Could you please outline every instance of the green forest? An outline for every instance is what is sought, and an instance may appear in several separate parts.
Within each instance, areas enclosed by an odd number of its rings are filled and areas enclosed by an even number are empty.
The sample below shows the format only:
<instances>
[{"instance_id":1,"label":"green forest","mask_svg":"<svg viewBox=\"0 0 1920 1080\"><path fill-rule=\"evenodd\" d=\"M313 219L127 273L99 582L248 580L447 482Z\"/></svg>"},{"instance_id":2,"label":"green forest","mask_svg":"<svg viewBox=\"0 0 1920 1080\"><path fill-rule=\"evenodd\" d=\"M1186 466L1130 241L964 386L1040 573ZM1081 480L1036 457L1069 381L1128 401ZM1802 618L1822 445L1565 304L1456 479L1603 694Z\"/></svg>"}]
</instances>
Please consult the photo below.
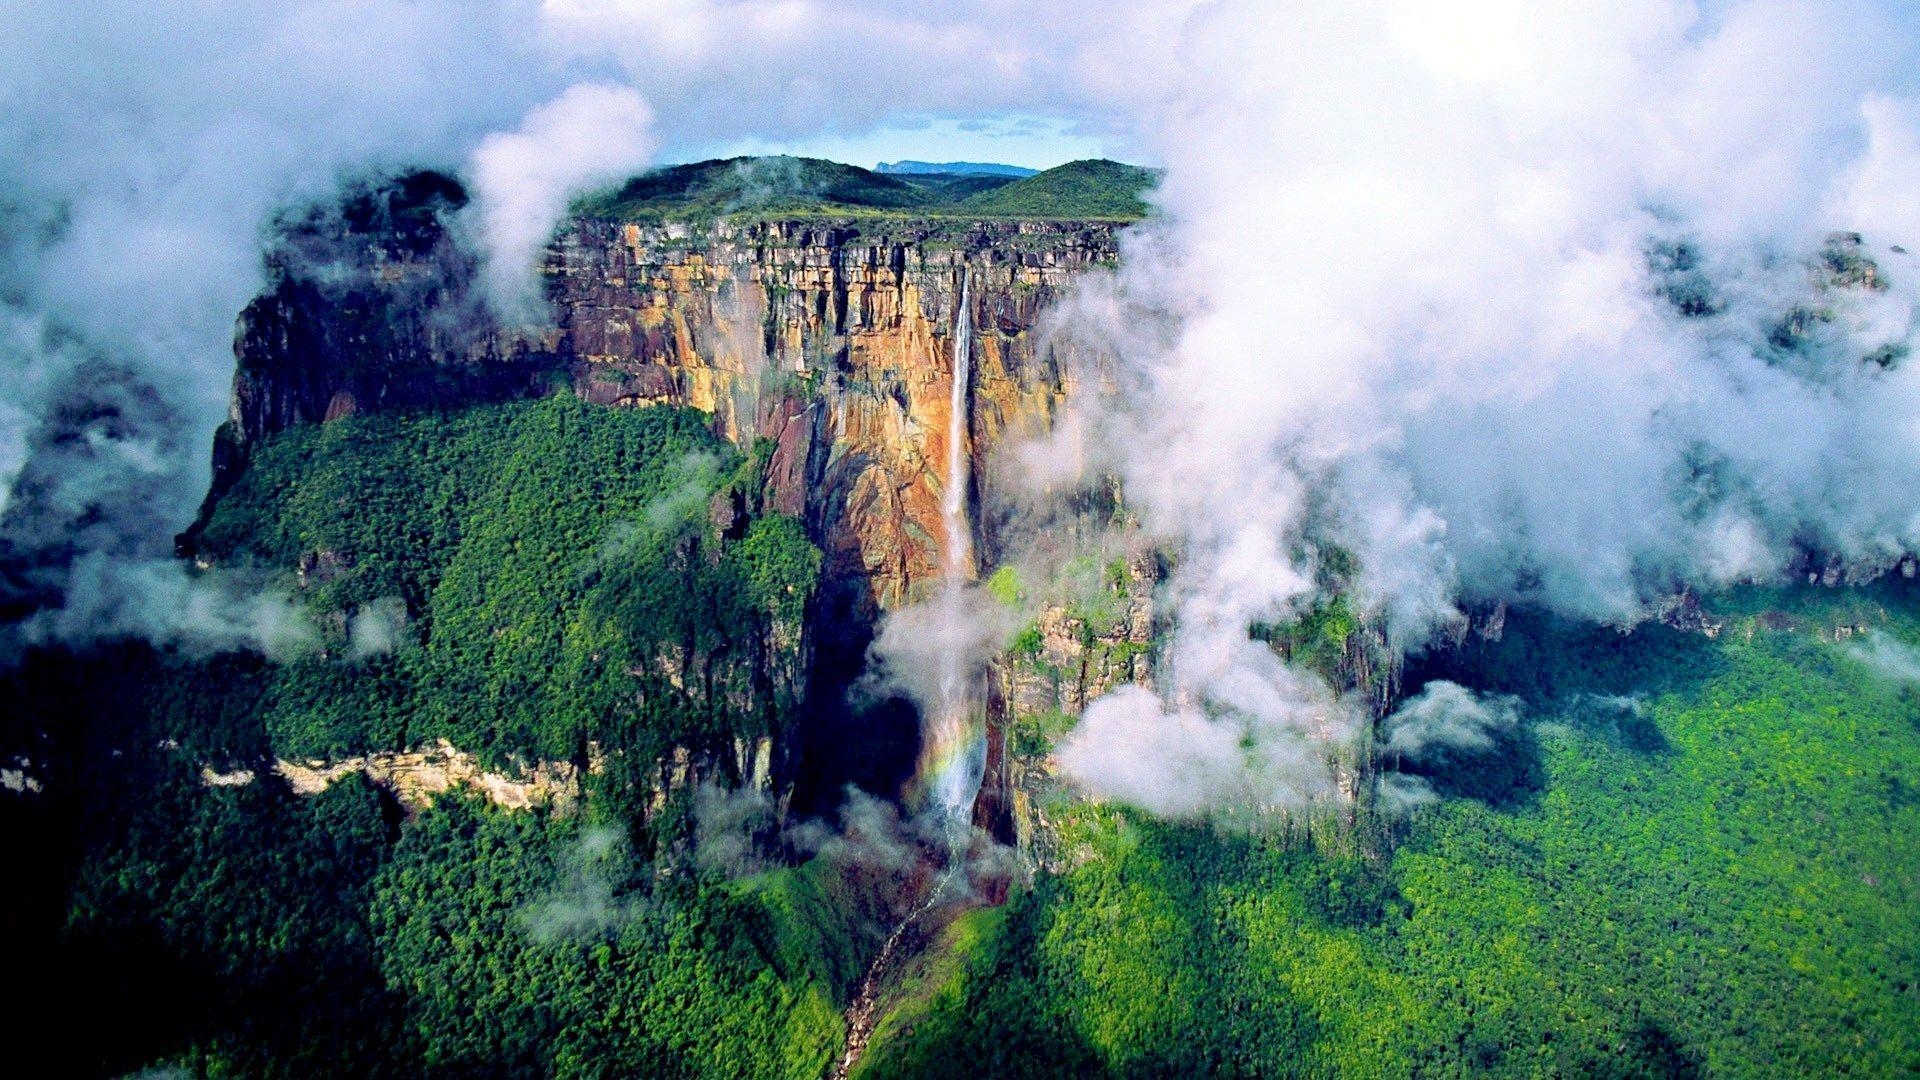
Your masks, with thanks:
<instances>
[{"instance_id":1,"label":"green forest","mask_svg":"<svg viewBox=\"0 0 1920 1080\"><path fill-rule=\"evenodd\" d=\"M24 969L49 973L49 989L16 1018L27 1032L78 1015L96 1019L94 1036L51 1047L51 1072L104 1076L163 1066L209 1076L417 1075L821 1077L839 1059L849 1001L897 912L875 897L900 883L856 855L769 839L765 806L713 834L686 788L663 788L653 763L673 746L724 753L735 739L782 738L797 720L793 673L783 668L820 576L821 557L799 524L755 505L760 454L733 451L688 411L594 408L563 394L538 400L296 427L270 440L198 531L195 556L219 569L269 574L318 629L273 657L124 645L38 651L4 676L6 750L37 761L46 793L0 793L9 860L45 866L4 901ZM1872 587L1741 591L1707 599L1714 636L1646 624L1630 633L1516 611L1501 638L1418 657L1406 674L1518 697L1525 721L1514 735L1429 777L1442 799L1400 819L1364 801L1351 829L1292 837L1168 822L1064 797L1047 808L1067 857L1019 882L1006 904L967 909L901 969L857 1073L866 1076L1888 1076L1920 1065L1920 683L1886 657L1920 646L1920 589L1892 580ZM303 797L270 771L271 760L401 749L441 737L498 765L597 760L580 804L510 811L458 790L415 812L358 774ZM1351 618L1344 607L1271 635L1299 651ZM255 770L252 784L207 785L201 767ZM1015 752L1044 755L1048 735L1026 732Z\"/></svg>"},{"instance_id":2,"label":"green forest","mask_svg":"<svg viewBox=\"0 0 1920 1080\"><path fill-rule=\"evenodd\" d=\"M294 427L272 441L214 509L197 541L197 553L217 563L281 567L322 627L326 640L272 667L259 690L267 736L282 757L324 757L403 748L442 738L492 760L584 760L587 742L607 742L650 760L668 746L717 745L735 738L773 735L793 700L767 661L781 635L797 636L821 561L798 522L748 507L754 463L711 434L702 415L678 409L618 410L589 406L565 394L534 402ZM701 676L674 687L660 682L664 657Z\"/></svg>"},{"instance_id":3,"label":"green forest","mask_svg":"<svg viewBox=\"0 0 1920 1080\"><path fill-rule=\"evenodd\" d=\"M820 570L820 555L795 520L758 512L745 480L759 466L714 437L698 413L591 407L563 394L535 401L295 427L269 442L195 536L196 557L224 570L264 573L295 597L311 630L272 658L128 646L35 652L4 676L6 745L43 768L48 791L3 798L9 854L53 869L6 903L7 925L30 944L30 968L60 973L44 1015L113 1018L100 1037L67 1049L63 1071L108 1075L159 1062L210 1075L458 1074L708 1075L746 1059L756 1075L813 1075L841 1037L833 993L850 975L821 968L827 951L795 947L791 911L844 908L808 898L812 879L751 890L699 872L687 855L690 791L662 789L654 765L672 746L710 755L722 783L735 739L780 739L797 703L790 656ZM271 772L271 761L410 749L440 738L506 770L538 760L573 761L587 778L585 807L511 813L458 793L413 816L357 774L303 799ZM252 784L204 784L201 768L251 770Z\"/></svg>"},{"instance_id":4,"label":"green forest","mask_svg":"<svg viewBox=\"0 0 1920 1080\"><path fill-rule=\"evenodd\" d=\"M1509 621L1503 640L1428 661L1426 672L1521 696L1529 719L1519 737L1435 783L1447 797L1405 822L1332 847L1176 825L1096 806L1062 808L1087 857L995 911L976 912L949 932L950 957L884 1021L863 1075L1664 1076L1898 1075L1920 1066L1920 688L1880 671L1858 636L1836 643L1833 628L1873 627L1910 646L1920 639L1920 596L1905 582L1867 590L1746 590L1715 601L1726 627L1714 638L1649 625L1630 634L1530 615Z\"/></svg>"}]
</instances>

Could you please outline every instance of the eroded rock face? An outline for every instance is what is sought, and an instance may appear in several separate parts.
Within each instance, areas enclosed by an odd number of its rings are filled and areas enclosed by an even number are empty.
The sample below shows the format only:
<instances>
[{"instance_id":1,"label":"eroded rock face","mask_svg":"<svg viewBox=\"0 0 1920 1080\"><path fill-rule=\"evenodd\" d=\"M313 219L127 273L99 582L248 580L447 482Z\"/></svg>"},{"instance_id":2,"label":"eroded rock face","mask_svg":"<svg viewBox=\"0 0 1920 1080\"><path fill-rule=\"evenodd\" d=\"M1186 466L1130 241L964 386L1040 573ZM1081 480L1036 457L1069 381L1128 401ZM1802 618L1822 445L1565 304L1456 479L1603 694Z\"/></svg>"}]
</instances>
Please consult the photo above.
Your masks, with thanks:
<instances>
[{"instance_id":1,"label":"eroded rock face","mask_svg":"<svg viewBox=\"0 0 1920 1080\"><path fill-rule=\"evenodd\" d=\"M912 763L916 728L910 716L846 717L845 687L862 670L869 632L880 613L927 595L941 579L942 507L951 426L962 424L978 571L999 554L978 510L992 500L982 488L995 448L1047 430L1073 386L1073 373L1045 341L1045 316L1075 280L1116 260L1118 225L1103 223L875 219L753 222L646 226L582 219L562 229L544 262L555 325L536 333L499 329L471 299L471 260L427 219L415 217L403 243L356 233L274 266L273 287L242 314L236 340L239 362L230 421L216 450L216 498L261 439L296 422L320 422L370 411L499 399L569 387L584 399L616 406L683 405L711 413L715 430L763 461L763 506L799 518L826 555L821 596L792 650L772 649L783 683L810 697L808 729L771 767L790 781L792 754L808 757L819 791L800 795L826 806L852 781L865 786ZM954 416L954 333L964 278L974 330L964 414Z\"/></svg>"},{"instance_id":2,"label":"eroded rock face","mask_svg":"<svg viewBox=\"0 0 1920 1080\"><path fill-rule=\"evenodd\" d=\"M512 773L490 771L482 767L477 757L440 740L433 746L406 753L384 753L327 761L275 761L273 768L296 794L315 795L343 777L363 772L410 811L423 810L437 796L455 788L469 789L508 809L525 809L538 805L570 806L580 796L580 779L577 768L568 762L540 762ZM203 768L203 783L211 786L249 783L254 777L248 770L222 774Z\"/></svg>"},{"instance_id":3,"label":"eroded rock face","mask_svg":"<svg viewBox=\"0 0 1920 1080\"><path fill-rule=\"evenodd\" d=\"M686 227L577 222L554 244L545 267L558 316L560 359L577 394L605 404L677 404L711 412L718 432L765 457L765 505L802 519L826 556L823 587L809 636L817 652L810 723L793 748L808 764L796 801L816 811L837 803L848 781L879 791L914 762L918 726L899 711L846 716L845 687L863 670L867 633L879 614L925 596L941 579L942 510L951 425L961 423L975 489L967 494L982 570L997 554L977 512L989 499L979 487L996 448L1046 431L1073 386L1073 372L1045 342L1044 318L1076 278L1110 264L1118 254L1115 225L1015 222L786 222ZM964 278L974 329L965 414L953 416L954 338Z\"/></svg>"},{"instance_id":4,"label":"eroded rock face","mask_svg":"<svg viewBox=\"0 0 1920 1080\"><path fill-rule=\"evenodd\" d=\"M222 473L230 473L260 439L287 426L383 409L545 392L559 375L583 398L609 404L677 404L710 412L721 435L767 454L767 500L774 509L801 517L828 556L828 582L853 585L869 615L921 595L938 576L941 503L954 366L951 339L964 273L969 279L976 328L965 445L981 467L993 446L1047 429L1072 380L1036 332L1043 315L1076 276L1115 260L1117 227L1109 223L912 221L877 219L647 226L579 220L562 231L544 264L557 328L537 333L499 330L465 298L472 270L451 243L417 241L401 249L369 241L335 250L324 274L296 264L280 268L276 286L243 312L237 338L239 361L230 425L222 434Z\"/></svg>"},{"instance_id":5,"label":"eroded rock face","mask_svg":"<svg viewBox=\"0 0 1920 1080\"><path fill-rule=\"evenodd\" d=\"M561 236L546 265L559 315L561 351L577 393L604 403L674 403L712 412L717 430L744 446L766 439L769 504L804 518L827 554L830 581L862 583L875 609L892 608L924 592L939 573L940 513L954 374L953 337L963 273L969 280L975 328L969 414L961 417L979 477L989 449L1011 437L1044 432L1070 387L1070 377L1035 332L1043 313L1076 276L1115 258L1113 226L1027 222L838 224L809 222L719 223L707 229L580 222Z\"/></svg>"}]
</instances>

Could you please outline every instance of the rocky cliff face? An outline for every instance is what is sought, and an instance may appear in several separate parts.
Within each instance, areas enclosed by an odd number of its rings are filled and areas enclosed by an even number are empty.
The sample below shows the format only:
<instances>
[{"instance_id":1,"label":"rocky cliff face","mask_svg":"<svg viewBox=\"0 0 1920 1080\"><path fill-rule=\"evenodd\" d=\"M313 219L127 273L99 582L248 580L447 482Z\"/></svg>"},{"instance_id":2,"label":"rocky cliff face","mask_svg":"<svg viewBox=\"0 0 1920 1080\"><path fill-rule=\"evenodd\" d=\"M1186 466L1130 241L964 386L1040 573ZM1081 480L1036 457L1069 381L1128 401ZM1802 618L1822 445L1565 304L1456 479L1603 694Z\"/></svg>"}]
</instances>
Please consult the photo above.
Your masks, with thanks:
<instances>
[{"instance_id":1,"label":"rocky cliff face","mask_svg":"<svg viewBox=\"0 0 1920 1080\"><path fill-rule=\"evenodd\" d=\"M882 791L910 769L917 749L917 720L899 707L848 715L844 689L863 669L869 630L879 613L923 596L940 581L949 426L963 424L976 487L996 446L1046 430L1071 387L1071 374L1041 341L1044 314L1076 277L1116 257L1114 226L1015 222L855 224L789 221L691 228L580 222L561 235L545 266L559 319L557 350L577 394L607 404L677 403L710 412L718 431L765 457L765 499L773 509L802 518L826 555L825 583L814 619L813 709L793 752L808 765L797 779L796 803L818 810L838 802L846 781ZM965 415L953 416L954 333L964 277L975 329ZM1005 835L1017 831L1009 781L990 789L981 817ZM982 566L994 559L994 540L979 528L985 492L967 492ZM1001 722L992 749L996 777L1007 777Z\"/></svg>"},{"instance_id":2,"label":"rocky cliff face","mask_svg":"<svg viewBox=\"0 0 1920 1080\"><path fill-rule=\"evenodd\" d=\"M1043 315L1073 278L1116 257L1114 226L1044 222L834 223L789 221L690 228L580 222L564 233L545 266L559 315L558 351L579 394L614 404L675 403L711 412L722 434L768 454L767 495L775 509L804 518L827 554L829 580L860 583L874 608L891 608L922 594L938 576L942 491L949 425L963 423L978 477L992 448L1010 437L1045 431L1071 379L1035 333ZM952 417L952 339L963 274L969 281L976 330L968 416Z\"/></svg>"},{"instance_id":3,"label":"rocky cliff face","mask_svg":"<svg viewBox=\"0 0 1920 1080\"><path fill-rule=\"evenodd\" d=\"M976 332L966 444L979 465L1007 437L1043 431L1069 389L1070 376L1038 340L1041 317L1073 278L1116 257L1116 226L1108 223L909 221L877 219L646 226L579 220L563 231L544 265L558 329L536 333L500 329L464 299L473 271L452 244L437 236L398 244L375 237L329 249L322 274L314 257L282 259L277 285L243 313L237 337L239 368L223 452L230 465L260 439L286 426L375 410L543 392L561 378L584 398L611 405L678 404L711 412L718 432L767 456L767 495L775 509L803 518L828 555L830 580L860 583L870 610L890 608L921 594L938 574L941 500L953 373L951 338L963 274L970 280Z\"/></svg>"},{"instance_id":4,"label":"rocky cliff face","mask_svg":"<svg viewBox=\"0 0 1920 1080\"><path fill-rule=\"evenodd\" d=\"M940 578L943 492L951 425L963 424L977 557L984 567L997 555L994 537L980 525L988 461L998 446L1049 427L1073 380L1043 340L1045 314L1074 279L1117 258L1117 224L864 218L645 226L596 220L573 221L560 232L543 265L555 324L539 333L499 328L470 297L475 267L432 214L382 205L375 213L309 222L273 255L274 286L242 313L236 341L239 362L230 420L216 449L216 498L260 440L293 423L322 421L363 411L454 404L571 389L581 397L613 406L686 405L712 414L715 429L762 462L764 506L800 518L826 555L825 584L802 648L813 717L789 756L850 758L821 768L815 802L830 805L848 780L884 791L884 778L911 767L917 734L913 718L897 708L847 717L844 689L859 672L876 615L927 594ZM955 416L953 335L964 283L976 329L963 415ZM1005 829L1011 796L1003 762L991 810ZM1034 704L1030 688L1011 686L1000 720Z\"/></svg>"}]
</instances>

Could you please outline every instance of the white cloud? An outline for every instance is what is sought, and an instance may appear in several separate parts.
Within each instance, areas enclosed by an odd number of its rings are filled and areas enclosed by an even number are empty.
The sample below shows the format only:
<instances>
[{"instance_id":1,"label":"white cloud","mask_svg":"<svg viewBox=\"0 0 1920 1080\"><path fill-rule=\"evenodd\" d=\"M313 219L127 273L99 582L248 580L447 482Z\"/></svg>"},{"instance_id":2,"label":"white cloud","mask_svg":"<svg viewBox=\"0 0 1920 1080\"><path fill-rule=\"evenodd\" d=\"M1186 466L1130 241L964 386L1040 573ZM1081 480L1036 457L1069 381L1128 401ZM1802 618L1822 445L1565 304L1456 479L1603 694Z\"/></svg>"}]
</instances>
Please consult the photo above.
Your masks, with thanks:
<instances>
[{"instance_id":1,"label":"white cloud","mask_svg":"<svg viewBox=\"0 0 1920 1080\"><path fill-rule=\"evenodd\" d=\"M1265 785L1257 755L1237 777L1221 771L1265 726L1243 689L1261 684L1282 696L1298 682L1248 637L1251 625L1294 615L1313 591L1311 540L1335 540L1360 558L1353 594L1405 646L1458 623L1461 601L1538 601L1575 615L1631 623L1673 590L1776 575L1804 545L1873 565L1920 546L1920 368L1860 363L1870 351L1911 342L1920 278L1892 247L1912 225L1899 193L1920 189L1911 115L1913 24L1887 5L1751 2L1699 8L1679 0L1638 0L1596 8L1510 0L1425 4L1222 0L1183 26L1161 99L1141 102L1153 151L1167 166L1164 228L1132 233L1111 296L1080 299L1066 315L1069 336L1112 359L1117 393L1079 409L1090 467L1118 470L1146 528L1176 552L1167 701L1156 710L1131 688L1088 710L1091 745L1151 745L1169 761L1152 783L1192 783L1183 795L1122 776L1108 790L1179 814L1215 789ZM1836 225L1859 226L1892 287L1815 295L1806 266ZM1686 319L1657 294L1646 245L1686 241L1712 294L1707 315ZM1769 341L1794 307L1825 311L1791 352Z\"/></svg>"},{"instance_id":2,"label":"white cloud","mask_svg":"<svg viewBox=\"0 0 1920 1080\"><path fill-rule=\"evenodd\" d=\"M495 309L522 320L543 321L545 312L535 265L571 197L589 188L639 173L649 164L657 145L651 107L630 87L582 83L529 112L518 131L489 135L475 152L470 172L487 253L486 282Z\"/></svg>"},{"instance_id":3,"label":"white cloud","mask_svg":"<svg viewBox=\"0 0 1920 1080\"><path fill-rule=\"evenodd\" d=\"M396 596L376 598L362 605L355 611L348 624L349 656L357 659L394 652L407 644L407 611L404 599Z\"/></svg>"},{"instance_id":4,"label":"white cloud","mask_svg":"<svg viewBox=\"0 0 1920 1080\"><path fill-rule=\"evenodd\" d=\"M1465 687L1447 680L1435 680L1411 697L1381 723L1382 750L1393 757L1421 762L1446 751L1485 751L1493 748L1499 735L1512 730L1518 723L1516 704L1509 698L1481 698Z\"/></svg>"},{"instance_id":5,"label":"white cloud","mask_svg":"<svg viewBox=\"0 0 1920 1080\"><path fill-rule=\"evenodd\" d=\"M1867 633L1863 642L1852 645L1846 651L1877 674L1891 681L1902 683L1920 682L1920 651L1881 631L1875 630Z\"/></svg>"}]
</instances>

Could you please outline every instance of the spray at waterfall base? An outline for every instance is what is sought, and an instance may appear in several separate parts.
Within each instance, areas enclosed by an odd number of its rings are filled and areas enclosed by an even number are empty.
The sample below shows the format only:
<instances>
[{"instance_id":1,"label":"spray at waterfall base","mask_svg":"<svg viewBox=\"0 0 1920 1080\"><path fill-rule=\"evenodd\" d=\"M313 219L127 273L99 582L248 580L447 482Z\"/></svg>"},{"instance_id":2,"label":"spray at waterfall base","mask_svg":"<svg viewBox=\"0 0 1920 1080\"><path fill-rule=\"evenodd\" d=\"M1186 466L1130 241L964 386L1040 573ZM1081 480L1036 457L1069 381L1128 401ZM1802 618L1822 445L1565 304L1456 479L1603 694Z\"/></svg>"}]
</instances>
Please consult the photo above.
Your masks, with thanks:
<instances>
[{"instance_id":1,"label":"spray at waterfall base","mask_svg":"<svg viewBox=\"0 0 1920 1080\"><path fill-rule=\"evenodd\" d=\"M974 827L976 805L991 758L985 664L1002 650L1017 628L1017 615L980 588L959 584L943 588L925 601L891 613L882 624L870 652L868 691L906 698L919 710L921 736L916 768L901 790L901 806L921 829L940 838L941 855L955 854L960 841L992 845L987 835Z\"/></svg>"}]
</instances>

